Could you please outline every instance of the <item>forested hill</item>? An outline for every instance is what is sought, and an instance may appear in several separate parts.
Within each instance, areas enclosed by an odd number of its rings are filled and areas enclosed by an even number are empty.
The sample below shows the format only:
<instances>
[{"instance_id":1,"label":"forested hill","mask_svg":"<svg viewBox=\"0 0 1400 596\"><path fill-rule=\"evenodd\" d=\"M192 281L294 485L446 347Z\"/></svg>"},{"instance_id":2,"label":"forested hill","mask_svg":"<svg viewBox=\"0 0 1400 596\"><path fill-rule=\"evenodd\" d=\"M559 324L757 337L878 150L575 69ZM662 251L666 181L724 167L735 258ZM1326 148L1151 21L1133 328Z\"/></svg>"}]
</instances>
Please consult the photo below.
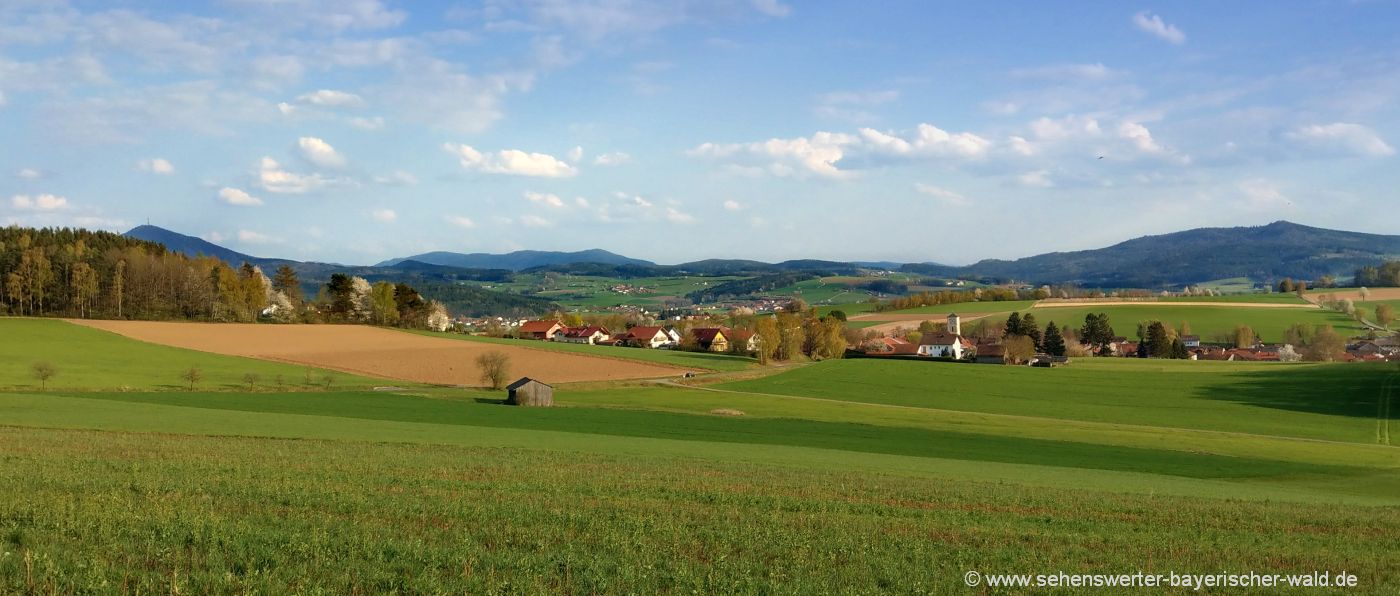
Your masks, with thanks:
<instances>
[{"instance_id":1,"label":"forested hill","mask_svg":"<svg viewBox=\"0 0 1400 596\"><path fill-rule=\"evenodd\" d=\"M1324 229L1280 221L1265 226L1224 228L1202 228L1134 239L1101 249L1043 254L1011 261L985 260L963 267L928 264L905 265L904 270L938 276L974 276L1042 283L1074 283L1088 287L1129 287L1150 288L1183 285L1225 278L1248 277L1260 282L1289 278L1314 280L1326 275L1349 277L1358 267L1371 266L1400 255L1400 236L1368 234Z\"/></svg>"},{"instance_id":2,"label":"forested hill","mask_svg":"<svg viewBox=\"0 0 1400 596\"><path fill-rule=\"evenodd\" d=\"M396 265L401 262L410 260L435 265L476 269L504 269L517 271L539 267L585 263L620 266L653 266L651 262L627 257L600 249L592 249L583 251L567 252L524 250L503 254L473 253L468 254L438 251L385 261L376 265L383 267Z\"/></svg>"},{"instance_id":3,"label":"forested hill","mask_svg":"<svg viewBox=\"0 0 1400 596\"><path fill-rule=\"evenodd\" d=\"M234 266L239 266L245 262L264 267L271 264L278 264L290 262L283 259L272 259L255 257L220 246L197 237L182 234L153 225L142 225L125 232L125 236L156 243L163 245L169 250L189 257L208 256L216 257Z\"/></svg>"}]
</instances>

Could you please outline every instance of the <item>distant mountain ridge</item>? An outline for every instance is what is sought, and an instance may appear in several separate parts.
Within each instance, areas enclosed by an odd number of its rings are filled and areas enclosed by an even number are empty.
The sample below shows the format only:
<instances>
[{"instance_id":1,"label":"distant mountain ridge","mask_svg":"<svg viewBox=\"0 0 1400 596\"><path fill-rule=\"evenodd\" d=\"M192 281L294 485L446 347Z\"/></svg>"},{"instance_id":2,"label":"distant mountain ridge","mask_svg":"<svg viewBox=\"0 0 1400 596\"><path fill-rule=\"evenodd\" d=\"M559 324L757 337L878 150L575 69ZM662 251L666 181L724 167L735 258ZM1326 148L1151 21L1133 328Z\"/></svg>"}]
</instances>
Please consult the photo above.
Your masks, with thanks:
<instances>
[{"instance_id":1,"label":"distant mountain ridge","mask_svg":"<svg viewBox=\"0 0 1400 596\"><path fill-rule=\"evenodd\" d=\"M504 269L516 271L546 266L582 263L594 263L608 265L621 265L654 266L652 262L623 256L601 249L591 249L581 251L569 252L524 250L501 254L479 253L461 253L438 251L387 260L375 265L382 267L394 266L404 261L415 261L426 264L475 269Z\"/></svg>"},{"instance_id":2,"label":"distant mountain ridge","mask_svg":"<svg viewBox=\"0 0 1400 596\"><path fill-rule=\"evenodd\" d=\"M1264 226L1194 229L1127 240L1105 248L1041 254L1014 260L989 259L961 267L934 263L852 262L793 260L776 263L735 259L707 259L665 266L599 249L570 252L522 250L504 254L433 252L385 261L372 266L348 266L254 257L196 238L153 226L138 226L126 235L159 243L176 252L215 256L236 265L246 261L261 266L291 264L307 279L322 279L334 271L356 271L363 275L404 275L442 279L501 280L514 273L543 271L626 278L680 275L722 275L755 276L799 271L827 275L853 275L872 268L898 270L936 277L1041 284L1075 284L1085 287L1158 289L1237 277L1268 283L1287 277L1315 280L1326 274L1348 278L1356 268L1400 257L1400 236L1338 231L1279 221Z\"/></svg>"},{"instance_id":3,"label":"distant mountain ridge","mask_svg":"<svg viewBox=\"0 0 1400 596\"><path fill-rule=\"evenodd\" d=\"M935 276L971 276L1044 283L1073 283L1088 287L1123 287L1152 288L1192 284L1219 279L1246 277L1262 282L1287 278L1316 280L1324 275L1350 276L1356 268L1400 256L1400 236L1338 231L1279 221L1264 226L1194 229L1173 233L1140 237L1100 249L1049 253L1013 260L986 260L960 267L933 264L908 264L903 270Z\"/></svg>"}]
</instances>

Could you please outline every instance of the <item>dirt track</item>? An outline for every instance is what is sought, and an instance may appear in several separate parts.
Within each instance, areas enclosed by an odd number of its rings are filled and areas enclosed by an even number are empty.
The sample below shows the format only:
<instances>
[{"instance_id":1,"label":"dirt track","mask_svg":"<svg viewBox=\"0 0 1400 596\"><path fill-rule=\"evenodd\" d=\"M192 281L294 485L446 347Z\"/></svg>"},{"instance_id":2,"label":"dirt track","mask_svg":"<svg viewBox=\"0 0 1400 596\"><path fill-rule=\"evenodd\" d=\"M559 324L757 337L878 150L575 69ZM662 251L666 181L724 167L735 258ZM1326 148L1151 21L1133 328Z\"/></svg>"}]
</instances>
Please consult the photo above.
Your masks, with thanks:
<instances>
[{"instance_id":1,"label":"dirt track","mask_svg":"<svg viewBox=\"0 0 1400 596\"><path fill-rule=\"evenodd\" d=\"M888 334L901 327L916 329L919 323L926 320L938 323L946 322L948 313L905 314L895 313L867 313L850 317L850 321L873 321L880 322L880 324L862 328L861 331L875 331L882 334ZM961 322L966 323L988 316L984 312L964 315L959 315Z\"/></svg>"},{"instance_id":2,"label":"dirt track","mask_svg":"<svg viewBox=\"0 0 1400 596\"><path fill-rule=\"evenodd\" d=\"M551 383L669 377L682 375L686 369L517 346L430 337L371 327L350 325L278 325L76 320L71 322L109 331L139 340L214 353L296 363L378 377L437 384L480 385L476 356L487 351L502 351L510 356L512 378L527 376Z\"/></svg>"}]
</instances>

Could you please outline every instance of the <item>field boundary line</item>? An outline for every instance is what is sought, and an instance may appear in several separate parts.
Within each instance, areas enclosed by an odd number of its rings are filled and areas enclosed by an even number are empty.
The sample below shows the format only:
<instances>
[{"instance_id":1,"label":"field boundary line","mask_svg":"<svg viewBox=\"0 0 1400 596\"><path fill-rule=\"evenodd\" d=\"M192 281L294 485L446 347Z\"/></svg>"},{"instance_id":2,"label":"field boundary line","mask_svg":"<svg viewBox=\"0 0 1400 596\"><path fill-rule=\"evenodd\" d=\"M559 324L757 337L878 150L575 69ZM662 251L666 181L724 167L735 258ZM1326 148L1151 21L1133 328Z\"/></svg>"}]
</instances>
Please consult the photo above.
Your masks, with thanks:
<instances>
[{"instance_id":1,"label":"field boundary line","mask_svg":"<svg viewBox=\"0 0 1400 596\"><path fill-rule=\"evenodd\" d=\"M1396 380L1400 378L1400 372L1389 374L1382 385L1380 394L1378 398L1377 429L1377 442L1382 445L1391 446L1391 441L1389 429L1390 425L1393 396Z\"/></svg>"},{"instance_id":2,"label":"field boundary line","mask_svg":"<svg viewBox=\"0 0 1400 596\"><path fill-rule=\"evenodd\" d=\"M792 399L849 405L914 410L929 412L981 416L1006 419L1046 422L1063 422L1125 430L1152 430L1181 431L1191 433L1201 433L1248 438L1252 437L1303 442L1349 446L1372 447L1372 443L1311 438L1194 428L1086 421L1071 419L933 408L895 404L850 401L828 398L732 390L689 385L666 380L650 380L649 383L673 387L723 393ZM1394 448L1390 444L1381 447Z\"/></svg>"}]
</instances>

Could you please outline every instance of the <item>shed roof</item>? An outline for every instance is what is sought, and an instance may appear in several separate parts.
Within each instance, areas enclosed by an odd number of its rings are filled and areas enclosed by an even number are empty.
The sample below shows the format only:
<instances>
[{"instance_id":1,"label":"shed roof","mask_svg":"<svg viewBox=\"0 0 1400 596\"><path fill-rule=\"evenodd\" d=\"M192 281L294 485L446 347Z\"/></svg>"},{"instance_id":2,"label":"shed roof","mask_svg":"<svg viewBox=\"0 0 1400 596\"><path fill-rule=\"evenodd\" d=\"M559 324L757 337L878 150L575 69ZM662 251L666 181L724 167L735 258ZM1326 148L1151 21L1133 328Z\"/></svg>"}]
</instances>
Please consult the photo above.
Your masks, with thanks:
<instances>
[{"instance_id":1,"label":"shed roof","mask_svg":"<svg viewBox=\"0 0 1400 596\"><path fill-rule=\"evenodd\" d=\"M541 385L552 388L552 386L546 383L527 377L523 377L507 386L507 390L515 390L532 383Z\"/></svg>"}]
</instances>

